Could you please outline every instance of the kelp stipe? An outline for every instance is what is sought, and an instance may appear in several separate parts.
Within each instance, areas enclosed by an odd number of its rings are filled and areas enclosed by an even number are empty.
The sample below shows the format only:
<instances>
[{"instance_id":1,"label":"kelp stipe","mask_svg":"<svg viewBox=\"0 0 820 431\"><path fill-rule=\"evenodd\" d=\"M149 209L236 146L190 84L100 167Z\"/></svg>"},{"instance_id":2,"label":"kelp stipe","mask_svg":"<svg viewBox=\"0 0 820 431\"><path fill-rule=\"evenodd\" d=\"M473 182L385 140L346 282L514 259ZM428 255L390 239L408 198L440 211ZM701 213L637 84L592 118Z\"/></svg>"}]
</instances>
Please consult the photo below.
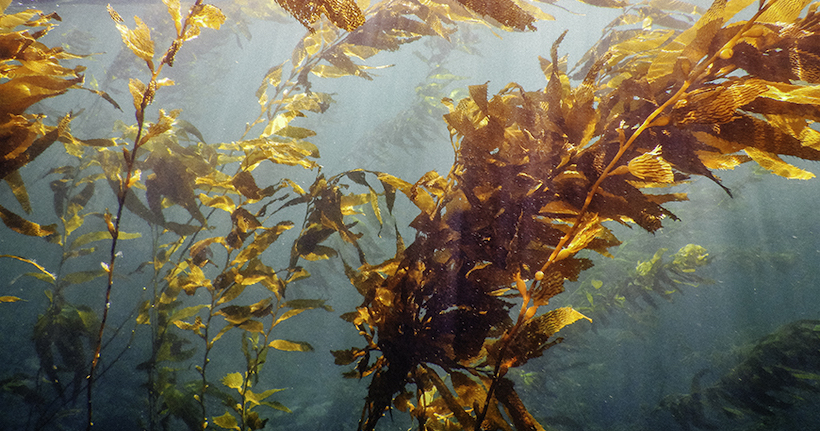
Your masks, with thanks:
<instances>
[{"instance_id":1,"label":"kelp stipe","mask_svg":"<svg viewBox=\"0 0 820 431\"><path fill-rule=\"evenodd\" d=\"M145 122L146 110L153 100L158 88L168 85L173 85L173 81L158 78L165 65L173 66L175 57L185 41L197 37L201 27L218 29L225 19L220 10L214 6L205 4L201 0L197 0L185 16L181 14L179 0L169 0L165 2L176 27L176 37L156 67L154 63L154 43L150 35L150 30L139 18L135 16L136 28L132 30L122 23L125 22L109 4L108 11L121 34L124 42L136 56L145 61L151 75L147 85L138 79L131 79L129 85L137 122L137 130L131 150L123 149L123 170L109 177L109 181L114 181L117 201L116 214L112 216L106 209L104 217L109 233L113 239L108 263L101 264L108 277L108 281L105 294L105 304L87 379L87 430L93 427L93 392L95 371L101 355L104 333L110 307L111 292L114 282L114 273L122 216L130 190L140 178L140 172L135 165L139 149L152 138L168 131L179 112L175 110L168 115L160 109L158 121L147 128Z\"/></svg>"}]
</instances>

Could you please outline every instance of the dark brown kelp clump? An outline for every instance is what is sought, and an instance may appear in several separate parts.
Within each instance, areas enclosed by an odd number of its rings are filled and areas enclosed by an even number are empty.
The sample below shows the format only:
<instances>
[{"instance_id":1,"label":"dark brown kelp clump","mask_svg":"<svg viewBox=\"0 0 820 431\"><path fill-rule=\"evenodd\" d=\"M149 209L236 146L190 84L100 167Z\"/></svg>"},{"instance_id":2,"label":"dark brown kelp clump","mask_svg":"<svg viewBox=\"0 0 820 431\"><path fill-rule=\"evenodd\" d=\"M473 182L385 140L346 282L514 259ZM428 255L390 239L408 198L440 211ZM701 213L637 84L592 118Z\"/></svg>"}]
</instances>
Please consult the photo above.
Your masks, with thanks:
<instances>
[{"instance_id":1,"label":"dark brown kelp clump","mask_svg":"<svg viewBox=\"0 0 820 431\"><path fill-rule=\"evenodd\" d=\"M785 0L762 4L752 20L726 24L740 8L718 0L691 28L679 33L672 30L630 31L628 37L613 29L611 40L619 40L592 62L581 85L573 89L558 57L559 40L542 66L548 82L544 90L527 91L513 82L490 98L486 84L470 87L470 97L457 102L445 100L451 111L445 115L457 158L447 178L431 172L403 190L422 212L411 225L418 232L414 242L381 265L365 265L347 273L365 300L357 312L347 316L368 340L365 347L335 353L340 364L358 360L357 375L374 374L360 426L369 431L390 406L413 413L422 429L511 429L502 416L503 411L521 431L541 429L519 400L510 381L504 378L506 371L542 354L560 328L585 317L569 307L537 313L592 261L575 255L587 249L607 255L607 248L620 244L602 222L634 223L653 233L665 217L676 218L663 204L687 199L683 193L652 194L645 189L680 184L692 175L706 176L728 191L711 171L733 167L750 160L788 178L807 178L813 175L782 161L779 154L820 161L816 131L809 126L817 120L818 82L818 15L813 7L803 19L791 10L804 7ZM449 384L439 377L437 369L450 375ZM408 383L416 386L416 394L406 391Z\"/></svg>"}]
</instances>

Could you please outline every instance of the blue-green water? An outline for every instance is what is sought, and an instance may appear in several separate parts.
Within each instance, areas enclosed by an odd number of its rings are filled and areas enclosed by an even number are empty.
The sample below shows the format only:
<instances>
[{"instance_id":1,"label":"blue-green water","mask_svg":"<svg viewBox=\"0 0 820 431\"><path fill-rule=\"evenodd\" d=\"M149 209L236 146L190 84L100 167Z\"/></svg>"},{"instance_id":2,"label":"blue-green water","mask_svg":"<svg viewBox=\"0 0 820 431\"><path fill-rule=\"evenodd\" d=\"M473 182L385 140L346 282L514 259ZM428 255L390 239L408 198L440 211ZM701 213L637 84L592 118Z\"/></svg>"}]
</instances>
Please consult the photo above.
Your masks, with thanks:
<instances>
[{"instance_id":1,"label":"blue-green water","mask_svg":"<svg viewBox=\"0 0 820 431\"><path fill-rule=\"evenodd\" d=\"M693 429L675 419L664 399L693 391L693 378L702 389L715 384L745 359L754 343L783 325L802 319L820 319L817 219L820 208L818 180L787 180L746 166L720 174L734 198L703 177L679 188L689 193L689 201L667 205L681 220L665 220L665 227L655 234L612 225L623 246L613 250L614 260L592 255L597 265L567 287L566 297L593 279L616 284L661 248L668 248L667 257L688 243L704 246L713 260L698 272L715 283L681 287L670 303L657 297L655 306L639 302L614 311L605 319L578 323L560 332L565 341L510 375L534 418L559 430ZM330 93L335 101L326 112L296 119L292 124L317 132L309 140L319 148L322 171L328 176L357 167L388 172L412 183L431 169L445 176L454 160L441 106L422 105L420 94L430 91L433 99L466 97L466 86L488 82L491 95L513 80L530 91L546 85L537 56L549 57L550 46L565 28L570 30L560 49L572 66L601 35L601 29L620 12L567 2L564 9L540 5L558 20L537 22L538 32L509 33L482 25L462 25L454 44L428 37L366 60L367 66L393 66L371 70L373 81L352 77L329 79L311 78L312 91ZM309 342L313 352L270 351L256 388L285 388L271 397L292 410L288 413L262 406L257 409L271 430L356 430L369 379L344 379L330 352L362 344L356 328L338 318L362 302L347 278L340 258L304 264L312 276L288 287L287 299L322 298L334 311L308 310L275 328L276 338ZM194 125L207 143L240 141L246 124L260 115L255 93L266 71L290 58L294 46L305 36L305 29L287 16L267 21L246 16L247 29L230 20L218 31L203 29L201 36L185 43L174 67L162 70L176 85L160 88L147 116L153 121L159 108L183 110L179 118ZM134 324L139 304L152 296L151 270L139 265L151 260L153 232L145 221L126 211L121 230L141 233L143 237L121 242L100 373L95 384L94 406L96 429L149 429L146 373L137 367L152 354L149 326ZM20 302L0 303L0 359L5 366L0 373L0 429L83 429L85 418L85 390L60 396L46 380L32 339L35 323L48 307L47 283L25 274L36 270L32 265L8 258L0 260L0 294L23 298ZM146 80L147 70L127 49L103 5L49 1L35 7L59 13L63 21L41 42L92 56L69 62L86 66L85 84L109 93L123 109L122 113L91 92L75 90L30 108L55 120L69 111L82 112L71 124L71 132L80 139L119 136L113 124L135 122L127 82L131 76ZM816 375L805 378L811 388L795 389L792 407L764 415L733 418L723 412L705 412L715 429L811 429L818 426ZM74 161L58 143L20 171L31 199L32 213L26 217L43 225L55 223L49 169ZM1 228L0 253L26 257L53 271L61 266L60 246ZM159 2L113 5L129 26L137 14L148 24L160 53L170 41L173 25ZM245 370L239 330L226 334L211 354L208 371L213 387L227 374ZM65 288L66 301L103 313L105 276ZM317 172L269 164L254 172L261 186L285 177L308 189ZM263 255L267 265L285 266L303 214L301 209L276 214L297 222L297 227ZM373 255L392 255L392 225L379 236L372 213L365 225L372 237L361 240ZM95 252L67 263L64 272L95 271L108 259L109 241L100 241ZM104 181L100 181L84 211L101 213L116 208L115 195ZM415 208L399 195L394 212L397 225L409 243ZM403 430L417 426L409 415L395 410L380 421L379 430ZM176 368L177 384L198 379L195 360L166 364ZM15 213L23 213L7 185L1 185L0 203ZM228 232L232 223L227 213L217 212L208 222L217 231ZM74 235L105 229L101 217L91 217ZM407 134L406 124L412 119L430 126L422 137ZM209 301L201 289L195 296L180 295L186 307ZM30 403L21 399L20 385L36 391L42 399ZM269 292L248 288L243 305L262 299ZM228 409L212 398L208 417L221 416ZM64 385L72 391L70 369L59 369ZM166 429L187 429L179 418L170 418ZM188 213L176 207L166 211L182 221ZM256 2L215 2L227 10L229 6ZM820 351L805 353L807 362L816 361ZM356 259L348 249L340 255L349 263ZM796 165L812 171L817 166L797 161ZM41 411L53 413L40 427ZM420 106L433 111L420 119ZM91 339L82 341L90 358ZM435 71L450 78L430 78Z\"/></svg>"}]
</instances>

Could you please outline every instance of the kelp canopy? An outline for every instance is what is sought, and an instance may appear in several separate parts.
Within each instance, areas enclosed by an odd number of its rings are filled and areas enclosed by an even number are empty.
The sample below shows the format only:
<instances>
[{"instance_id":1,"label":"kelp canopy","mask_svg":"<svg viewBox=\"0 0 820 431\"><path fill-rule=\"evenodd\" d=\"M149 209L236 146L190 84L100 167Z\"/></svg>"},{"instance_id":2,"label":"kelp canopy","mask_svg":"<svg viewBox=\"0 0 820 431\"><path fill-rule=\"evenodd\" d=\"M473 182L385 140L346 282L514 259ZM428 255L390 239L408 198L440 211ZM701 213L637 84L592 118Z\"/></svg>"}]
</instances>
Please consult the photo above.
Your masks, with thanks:
<instances>
[{"instance_id":1,"label":"kelp canopy","mask_svg":"<svg viewBox=\"0 0 820 431\"><path fill-rule=\"evenodd\" d=\"M343 256L345 273L362 299L359 307L342 315L364 339L362 345L332 352L338 365L356 364L346 376L370 380L358 427L370 431L391 408L409 412L421 429L545 429L521 401L507 372L543 355L563 327L588 317L572 307L549 308L550 301L593 264L585 249L606 256L620 243L605 222L636 225L651 233L675 215L663 205L687 200L685 193L651 193L702 175L732 194L713 172L752 161L787 178L811 178L812 174L785 162L780 155L820 161L817 121L820 116L820 13L803 0L774 0L753 5L751 0L717 0L691 26L675 17L696 8L678 1L630 4L608 0L587 3L625 10L570 76L560 56L564 35L554 42L547 58L539 58L547 86L528 90L513 82L491 96L487 84L472 85L460 101L441 95L455 163L445 177L432 170L413 184L385 171L356 169L329 176L318 167L319 148L307 140L318 132L291 124L297 118L324 113L334 101L330 94L312 90L312 78L351 76L374 79L364 61L382 51L393 51L424 37L456 39L459 27L475 21L508 30L529 31L547 15L527 1L387 1L369 6L351 1L276 1L309 30L288 60L269 69L256 93L261 111L236 141L211 144L175 110L160 110L155 123L148 119L156 94L175 82L163 76L166 67L186 67L177 57L205 30L277 13L271 6L237 1L222 8L197 1L187 10L176 0L164 0L172 22L167 50L157 50L152 30L138 16L132 29L111 5L108 10L128 52L140 61L144 78L130 77L127 87L137 124L118 126L123 136L77 139L67 128L73 114L48 127L42 115L27 113L35 102L83 87L83 67L65 68L59 61L78 57L37 42L60 16L30 11L0 17L2 173L24 211L31 212L25 183L17 171L59 141L73 161L51 169L56 224L34 223L0 205L3 223L16 233L49 240L60 252L54 270L35 263L35 256L2 255L35 266L39 272L24 274L47 284L48 304L31 330L40 367L35 375L17 374L4 379L2 385L32 409L26 427L42 429L61 424L70 405L85 392L87 429L94 424L96 380L123 355L104 347L121 329L106 327L118 276L143 277L150 295L132 305L134 333L148 326L146 338L132 338L122 352L144 340L147 347L137 369L145 373L147 428L263 429L270 419L261 407L291 411L271 397L282 389L257 389L271 351L313 351L309 342L282 338L278 325L308 310L334 311L324 300L288 297L290 285L310 277L308 262ZM120 221L134 215L151 225L152 252L128 275L116 265L122 242L141 235L124 231ZM105 304L74 304L69 299L70 286L106 277ZM392 215L399 192L419 210L409 226L416 234L407 245ZM292 179L259 174L266 165L317 170L314 182L305 188ZM221 350L242 353L236 370L215 378L210 362ZM364 240L377 240L382 233L396 245L388 258L375 263ZM101 255L92 243L110 239L101 268L77 270L74 259ZM85 209L100 182L112 190L104 212ZM733 19L748 6L757 7L750 19ZM300 230L291 219L295 208L303 208ZM679 264L681 272L693 272L700 263ZM380 228L373 238L363 238L368 225ZM119 108L107 92L91 90ZM695 248L680 256L705 256ZM374 220L357 223L366 210ZM647 283L661 295L661 282ZM21 298L9 295L2 302L18 302ZM44 28L33 33L17 26Z\"/></svg>"}]
</instances>

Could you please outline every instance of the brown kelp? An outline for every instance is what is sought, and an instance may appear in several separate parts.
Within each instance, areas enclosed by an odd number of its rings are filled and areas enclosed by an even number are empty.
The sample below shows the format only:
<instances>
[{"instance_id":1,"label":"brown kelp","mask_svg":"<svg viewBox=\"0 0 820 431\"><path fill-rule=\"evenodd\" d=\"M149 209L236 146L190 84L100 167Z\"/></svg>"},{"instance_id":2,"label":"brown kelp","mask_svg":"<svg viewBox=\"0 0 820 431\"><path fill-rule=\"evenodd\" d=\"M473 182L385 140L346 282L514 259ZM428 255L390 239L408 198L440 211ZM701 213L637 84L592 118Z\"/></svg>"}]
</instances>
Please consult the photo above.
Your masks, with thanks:
<instances>
[{"instance_id":1,"label":"brown kelp","mask_svg":"<svg viewBox=\"0 0 820 431\"><path fill-rule=\"evenodd\" d=\"M255 95L260 111L236 141L212 143L176 109L148 112L157 93L175 82L161 76L165 66L194 69L176 55L205 28L219 29L227 21L220 8L197 1L185 10L178 0L164 0L170 20L166 28L151 28L137 17L133 29L110 7L109 11L127 49L148 69L148 78L130 77L126 85L137 123L115 125L117 135L79 139L67 133L68 117L49 127L22 102L6 116L16 124L2 161L21 207L25 207L23 181L13 173L57 141L68 156L45 174L54 197L52 224L35 223L0 207L3 223L18 233L49 240L59 263L47 268L28 256L7 256L37 268L25 276L44 283L49 304L31 330L40 367L35 375L13 375L0 383L30 408L29 429L65 425L73 401L86 389L86 426L108 412L91 413L97 377L112 371L128 349L147 341L137 369L145 373L145 429L263 429L271 419L269 410L290 411L262 375L277 366L268 357L276 351L305 352L315 349L309 342L285 336L280 325L308 310L334 311L324 300L292 296L290 285L309 278L309 262L342 256L345 273L363 302L342 317L364 337L363 345L333 352L337 364L355 366L346 376L371 379L358 427L373 430L384 413L393 408L411 413L421 429L544 429L520 399L507 372L538 357L561 340L554 336L565 326L590 317L571 307L544 308L592 263L591 251L606 256L620 242L604 223L635 224L652 233L673 213L663 205L686 200L684 193L650 193L656 188L683 184L692 176L704 176L731 194L713 172L751 161L788 178L809 178L811 174L783 161L782 155L820 161L817 145L818 18L817 9L797 0L762 1L751 19L731 21L751 0L717 1L696 20L682 10L696 10L675 0L633 5L618 1L587 1L593 5L625 10L580 64L574 86L559 55L563 35L540 62L547 84L532 92L513 82L491 96L487 84L469 86L462 100L443 99L455 162L446 177L431 170L413 184L389 173L363 169L328 174L318 164L319 148L307 139L318 134L297 119L326 112L336 102L330 93L313 89L316 78L377 77L368 61L382 51L394 51L425 37L452 40L461 26L474 22L512 31L533 31L537 20L551 18L527 1L390 0L368 6L352 1L276 1L308 30L287 59L268 69ZM52 96L79 84L81 69L63 70L52 62L67 54L39 47L35 32L2 32L20 40L7 63L31 69L32 78L3 77L0 88L34 89L34 83L57 81ZM665 264L659 254L640 267L634 283L616 294L625 299L651 292L664 298L679 282L700 282L689 272L706 260L702 250L691 248ZM122 230L129 212L149 225L150 253L128 274L119 256L119 241L143 236ZM136 278L145 288L140 302L122 305L131 311L130 325L110 326L111 293L120 279ZM105 308L72 301L71 289L106 276ZM407 245L393 215L400 195L418 209L412 242ZM243 0L225 8L245 17L271 16L271 6ZM111 189L113 214L87 205L99 189ZM48 15L3 15L1 23L43 25ZM212 359L224 352L242 355L216 378ZM389 257L373 257L366 241L390 241ZM22 55L33 46L50 61L36 67ZM289 173L308 170L313 182L303 188ZM170 46L160 58L153 42L162 31ZM0 302L20 302L18 296L7 295ZM110 240L112 247L98 250L97 243Z\"/></svg>"},{"instance_id":2,"label":"brown kelp","mask_svg":"<svg viewBox=\"0 0 820 431\"><path fill-rule=\"evenodd\" d=\"M755 343L739 356L740 360L732 369L708 386L703 384L704 376L711 374L709 369L702 370L693 377L692 390L689 394L668 395L656 409L655 414L667 412L684 428L717 429L737 428L752 421L767 424L772 429L802 403L810 404L813 395L820 391L817 383L820 366L820 321L812 320L799 320L784 325Z\"/></svg>"},{"instance_id":3,"label":"brown kelp","mask_svg":"<svg viewBox=\"0 0 820 431\"><path fill-rule=\"evenodd\" d=\"M678 34L673 31L644 31L611 47L589 67L581 86L572 88L558 59L559 39L542 65L548 82L544 90L528 92L513 82L491 98L485 85L470 86L470 97L457 102L445 100L456 160L446 179L431 171L405 191L422 212L411 225L418 233L414 242L385 263L347 271L365 302L350 318L366 338L366 346L336 354L344 362L357 361L360 374L374 374L359 428L370 430L392 404L412 411L422 427L448 427L452 416L463 428L506 429L499 411L502 406L518 429L539 429L505 378L506 371L542 354L556 331L584 316L566 308L537 313L552 297L562 292L564 280L573 280L592 263L575 255L583 249L601 252L619 243L602 222L634 223L651 232L660 228L662 218L675 216L661 204L686 198L680 194L649 194L639 188L676 184L692 175L702 175L721 185L711 169L730 168L750 159L782 175L798 179L809 174L783 162L777 153L820 161L820 152L811 147L817 132L809 126L815 119L816 48L808 48L818 29L815 9L799 19L789 2L762 3L752 19L726 25L741 4L717 1L693 27ZM453 376L451 388L436 381L432 364ZM415 406L405 387L416 384ZM790 62L783 62L781 52L789 53ZM520 306L513 308L512 298L520 298Z\"/></svg>"}]
</instances>

